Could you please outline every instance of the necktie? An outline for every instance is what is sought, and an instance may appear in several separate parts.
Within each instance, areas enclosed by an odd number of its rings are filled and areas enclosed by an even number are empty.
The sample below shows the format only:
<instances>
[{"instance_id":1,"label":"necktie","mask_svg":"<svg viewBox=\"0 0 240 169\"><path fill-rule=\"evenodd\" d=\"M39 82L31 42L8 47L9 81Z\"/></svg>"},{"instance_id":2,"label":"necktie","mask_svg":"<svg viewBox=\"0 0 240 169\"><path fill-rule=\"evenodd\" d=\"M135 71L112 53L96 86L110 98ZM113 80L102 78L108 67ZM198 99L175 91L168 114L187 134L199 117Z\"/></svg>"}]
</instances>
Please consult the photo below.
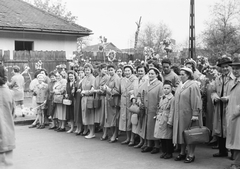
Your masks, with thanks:
<instances>
[{"instance_id":1,"label":"necktie","mask_svg":"<svg viewBox=\"0 0 240 169\"><path fill-rule=\"evenodd\" d=\"M224 80L224 76L222 76L222 86L221 97L223 97L224 91L224 82L225 84Z\"/></svg>"}]
</instances>

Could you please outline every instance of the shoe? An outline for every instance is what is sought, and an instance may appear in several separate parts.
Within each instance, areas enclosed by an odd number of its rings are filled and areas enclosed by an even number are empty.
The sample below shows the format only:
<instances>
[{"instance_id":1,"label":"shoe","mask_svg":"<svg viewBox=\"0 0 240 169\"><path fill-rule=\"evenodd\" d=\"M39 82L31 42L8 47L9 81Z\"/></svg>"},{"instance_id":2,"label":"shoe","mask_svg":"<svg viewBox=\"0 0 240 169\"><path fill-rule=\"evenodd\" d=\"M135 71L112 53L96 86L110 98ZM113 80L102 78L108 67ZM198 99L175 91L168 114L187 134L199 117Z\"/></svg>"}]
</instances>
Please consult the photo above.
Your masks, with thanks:
<instances>
[{"instance_id":1,"label":"shoe","mask_svg":"<svg viewBox=\"0 0 240 169\"><path fill-rule=\"evenodd\" d=\"M38 129L44 129L45 127L45 125L40 125L42 126Z\"/></svg>"},{"instance_id":2,"label":"shoe","mask_svg":"<svg viewBox=\"0 0 240 169\"><path fill-rule=\"evenodd\" d=\"M148 152L150 152L154 149L152 147L148 147L146 146L141 152L143 153Z\"/></svg>"},{"instance_id":3,"label":"shoe","mask_svg":"<svg viewBox=\"0 0 240 169\"><path fill-rule=\"evenodd\" d=\"M57 127L53 130L57 131L61 129L60 127Z\"/></svg>"},{"instance_id":4,"label":"shoe","mask_svg":"<svg viewBox=\"0 0 240 169\"><path fill-rule=\"evenodd\" d=\"M189 163L194 162L195 158L195 156L191 157L190 156L186 157L186 158L184 162L185 163Z\"/></svg>"},{"instance_id":5,"label":"shoe","mask_svg":"<svg viewBox=\"0 0 240 169\"><path fill-rule=\"evenodd\" d=\"M135 144L134 148L140 148L144 145L141 143L140 143L136 145Z\"/></svg>"},{"instance_id":6,"label":"shoe","mask_svg":"<svg viewBox=\"0 0 240 169\"><path fill-rule=\"evenodd\" d=\"M42 128L41 127L41 125L39 125L35 128L38 129Z\"/></svg>"},{"instance_id":7,"label":"shoe","mask_svg":"<svg viewBox=\"0 0 240 169\"><path fill-rule=\"evenodd\" d=\"M78 136L78 135L82 135L83 131L78 132L74 133Z\"/></svg>"},{"instance_id":8,"label":"shoe","mask_svg":"<svg viewBox=\"0 0 240 169\"><path fill-rule=\"evenodd\" d=\"M104 137L100 137L100 140L103 141L107 140L108 138L108 136Z\"/></svg>"},{"instance_id":9,"label":"shoe","mask_svg":"<svg viewBox=\"0 0 240 169\"><path fill-rule=\"evenodd\" d=\"M127 144L131 143L130 142L129 140L124 140L126 141L121 142L122 145Z\"/></svg>"},{"instance_id":10,"label":"shoe","mask_svg":"<svg viewBox=\"0 0 240 169\"><path fill-rule=\"evenodd\" d=\"M61 128L57 131L60 132L65 132L67 130L65 128Z\"/></svg>"},{"instance_id":11,"label":"shoe","mask_svg":"<svg viewBox=\"0 0 240 169\"><path fill-rule=\"evenodd\" d=\"M164 159L168 159L172 158L172 154L166 154L164 157Z\"/></svg>"},{"instance_id":12,"label":"shoe","mask_svg":"<svg viewBox=\"0 0 240 169\"><path fill-rule=\"evenodd\" d=\"M58 128L55 126L53 126L48 129L51 130Z\"/></svg>"},{"instance_id":13,"label":"shoe","mask_svg":"<svg viewBox=\"0 0 240 169\"><path fill-rule=\"evenodd\" d=\"M164 158L167 154L168 153L162 153L160 156L160 158Z\"/></svg>"},{"instance_id":14,"label":"shoe","mask_svg":"<svg viewBox=\"0 0 240 169\"><path fill-rule=\"evenodd\" d=\"M146 146L147 145L142 145L141 149L144 149Z\"/></svg>"},{"instance_id":15,"label":"shoe","mask_svg":"<svg viewBox=\"0 0 240 169\"><path fill-rule=\"evenodd\" d=\"M212 155L214 156L212 157L227 157L228 155L228 153L223 153L225 154L221 153L217 153Z\"/></svg>"},{"instance_id":16,"label":"shoe","mask_svg":"<svg viewBox=\"0 0 240 169\"><path fill-rule=\"evenodd\" d=\"M128 145L129 146L134 146L134 144L135 146L134 141L130 141Z\"/></svg>"},{"instance_id":17,"label":"shoe","mask_svg":"<svg viewBox=\"0 0 240 169\"><path fill-rule=\"evenodd\" d=\"M69 133L68 134L73 132L73 130L69 130L65 133Z\"/></svg>"},{"instance_id":18,"label":"shoe","mask_svg":"<svg viewBox=\"0 0 240 169\"><path fill-rule=\"evenodd\" d=\"M84 132L80 135L82 136L86 136L90 133L89 132L88 130L85 134Z\"/></svg>"},{"instance_id":19,"label":"shoe","mask_svg":"<svg viewBox=\"0 0 240 169\"><path fill-rule=\"evenodd\" d=\"M86 139L90 139L95 138L95 135L89 135L85 136Z\"/></svg>"},{"instance_id":20,"label":"shoe","mask_svg":"<svg viewBox=\"0 0 240 169\"><path fill-rule=\"evenodd\" d=\"M30 128L34 128L38 126L35 124L33 124L28 127Z\"/></svg>"},{"instance_id":21,"label":"shoe","mask_svg":"<svg viewBox=\"0 0 240 169\"><path fill-rule=\"evenodd\" d=\"M217 146L212 146L212 149L219 149L219 148L218 144Z\"/></svg>"},{"instance_id":22,"label":"shoe","mask_svg":"<svg viewBox=\"0 0 240 169\"><path fill-rule=\"evenodd\" d=\"M109 140L109 143L114 143L118 141L119 140L115 139L113 140Z\"/></svg>"},{"instance_id":23,"label":"shoe","mask_svg":"<svg viewBox=\"0 0 240 169\"><path fill-rule=\"evenodd\" d=\"M151 150L151 154L155 154L159 153L159 148L154 147L152 151Z\"/></svg>"},{"instance_id":24,"label":"shoe","mask_svg":"<svg viewBox=\"0 0 240 169\"><path fill-rule=\"evenodd\" d=\"M174 160L176 161L180 161L185 159L186 158L186 154L182 155L183 154L179 154Z\"/></svg>"}]
</instances>

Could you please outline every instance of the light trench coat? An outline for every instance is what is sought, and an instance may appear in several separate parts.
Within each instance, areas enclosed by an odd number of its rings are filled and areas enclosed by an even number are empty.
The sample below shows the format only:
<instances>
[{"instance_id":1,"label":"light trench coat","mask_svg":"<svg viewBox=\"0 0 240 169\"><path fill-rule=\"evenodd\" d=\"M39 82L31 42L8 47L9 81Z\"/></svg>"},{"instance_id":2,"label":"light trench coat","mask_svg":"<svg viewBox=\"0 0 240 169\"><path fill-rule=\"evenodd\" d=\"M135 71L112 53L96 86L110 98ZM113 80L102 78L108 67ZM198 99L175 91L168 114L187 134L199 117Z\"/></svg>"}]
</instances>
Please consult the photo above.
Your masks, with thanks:
<instances>
[{"instance_id":1,"label":"light trench coat","mask_svg":"<svg viewBox=\"0 0 240 169\"><path fill-rule=\"evenodd\" d=\"M240 80L238 80L231 89L230 92L229 100L226 113L227 127L226 147L226 148L236 150L240 150ZM234 114L236 116L237 116L234 120L233 118Z\"/></svg>"},{"instance_id":2,"label":"light trench coat","mask_svg":"<svg viewBox=\"0 0 240 169\"><path fill-rule=\"evenodd\" d=\"M86 91L86 92L82 98L81 102L82 106L82 116L83 124L86 125L94 125L95 121L95 113L94 109L88 109L87 106L87 102L88 98L92 98L93 96L92 97L93 92L92 91L95 81L95 78L91 73L88 78L86 75L82 81L82 91Z\"/></svg>"},{"instance_id":3,"label":"light trench coat","mask_svg":"<svg viewBox=\"0 0 240 169\"><path fill-rule=\"evenodd\" d=\"M170 116L170 111L171 105L173 101L174 97L172 93L170 93L170 94L166 96L167 95L162 96L160 101L159 104L159 108L156 120L154 132L154 137L160 139L172 139L172 128L167 127L168 121L172 121L172 116Z\"/></svg>"},{"instance_id":4,"label":"light trench coat","mask_svg":"<svg viewBox=\"0 0 240 169\"><path fill-rule=\"evenodd\" d=\"M223 85L222 76L218 76L215 80L213 84L213 92L211 96L213 104L214 104L213 124L213 128L212 135L213 136L223 137L226 138L226 108L228 103L223 103L223 118L221 121L221 110L220 101L216 103L215 103L214 99L221 96L222 86ZM234 84L235 77L231 72L224 83L224 91L223 96L228 96L230 93L230 91Z\"/></svg>"},{"instance_id":5,"label":"light trench coat","mask_svg":"<svg viewBox=\"0 0 240 169\"><path fill-rule=\"evenodd\" d=\"M13 150L15 147L15 131L14 127L13 116L15 109L15 105L13 97L13 94L9 89L7 85L2 85L4 86L0 86L0 129L0 153L2 153Z\"/></svg>"},{"instance_id":6,"label":"light trench coat","mask_svg":"<svg viewBox=\"0 0 240 169\"><path fill-rule=\"evenodd\" d=\"M202 103L199 85L198 84L197 82L193 80L189 80L183 85L181 82L176 91L174 100L171 108L170 115L171 116L173 116L173 119L172 123L169 119L169 124L173 125L173 143L176 144L185 144L183 136L183 131L188 128L191 123L191 119L193 115L198 116L199 120L199 125L202 125L202 116L201 111L202 107Z\"/></svg>"},{"instance_id":7,"label":"light trench coat","mask_svg":"<svg viewBox=\"0 0 240 169\"><path fill-rule=\"evenodd\" d=\"M145 92L144 103L143 103L146 109L145 116L146 116L145 131L144 135L145 134L143 138L145 138L148 140L156 140L156 138L154 136L155 121L154 117L157 115L158 105L162 95L163 95L163 86L162 82L156 79L156 80L146 86Z\"/></svg>"},{"instance_id":8,"label":"light trench coat","mask_svg":"<svg viewBox=\"0 0 240 169\"><path fill-rule=\"evenodd\" d=\"M132 114L129 110L129 108L131 105L131 98L136 97L136 90L138 86L138 78L134 75L133 74L128 78L124 77L121 81L121 89L120 87L121 95L120 112L119 126L119 130L124 131L130 131L132 130L131 119Z\"/></svg>"},{"instance_id":9,"label":"light trench coat","mask_svg":"<svg viewBox=\"0 0 240 169\"><path fill-rule=\"evenodd\" d=\"M96 98L101 100L101 104L100 108L96 109L95 110L95 123L100 123L100 126L103 126L104 124L104 120L105 116L104 118L105 108L105 101L106 93L103 91L102 91L98 93L95 93L95 96ZM107 82L109 80L109 76L107 75L105 75L103 76L100 75L96 77L94 85L94 89L96 90L100 90L100 86L104 86Z\"/></svg>"},{"instance_id":10,"label":"light trench coat","mask_svg":"<svg viewBox=\"0 0 240 169\"><path fill-rule=\"evenodd\" d=\"M105 105L106 109L105 110L105 114L104 127L109 127L118 126L119 113L120 109L120 90L121 80L117 74L116 73L112 76L111 76L106 84L108 87L106 91L106 98ZM110 99L113 99L116 106L114 107L112 107L109 103Z\"/></svg>"}]
</instances>

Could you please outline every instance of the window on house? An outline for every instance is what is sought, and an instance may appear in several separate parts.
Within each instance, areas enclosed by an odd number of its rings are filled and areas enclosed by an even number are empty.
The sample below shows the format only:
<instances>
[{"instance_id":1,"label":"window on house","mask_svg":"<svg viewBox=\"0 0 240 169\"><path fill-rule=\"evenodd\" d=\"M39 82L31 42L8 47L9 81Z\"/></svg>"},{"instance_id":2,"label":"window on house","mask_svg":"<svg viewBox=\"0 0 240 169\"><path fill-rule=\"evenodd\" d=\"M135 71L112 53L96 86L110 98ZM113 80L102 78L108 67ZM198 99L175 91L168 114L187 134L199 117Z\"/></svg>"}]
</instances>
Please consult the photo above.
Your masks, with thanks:
<instances>
[{"instance_id":1,"label":"window on house","mask_svg":"<svg viewBox=\"0 0 240 169\"><path fill-rule=\"evenodd\" d=\"M25 51L23 50L29 51L33 50L34 42L32 41L15 41L15 51Z\"/></svg>"}]
</instances>

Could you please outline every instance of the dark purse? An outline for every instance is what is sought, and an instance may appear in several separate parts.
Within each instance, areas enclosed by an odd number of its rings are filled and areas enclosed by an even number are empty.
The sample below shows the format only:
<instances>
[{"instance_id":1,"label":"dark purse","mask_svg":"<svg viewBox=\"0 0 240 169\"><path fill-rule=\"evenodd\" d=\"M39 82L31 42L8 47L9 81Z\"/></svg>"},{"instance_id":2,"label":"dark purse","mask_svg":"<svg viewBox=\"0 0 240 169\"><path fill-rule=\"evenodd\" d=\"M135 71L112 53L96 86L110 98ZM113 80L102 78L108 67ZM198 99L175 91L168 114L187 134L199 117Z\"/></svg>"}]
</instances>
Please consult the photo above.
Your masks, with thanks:
<instances>
[{"instance_id":1,"label":"dark purse","mask_svg":"<svg viewBox=\"0 0 240 169\"><path fill-rule=\"evenodd\" d=\"M96 93L94 96L93 102L93 106L95 109L99 109L101 107L101 103L102 103L99 95Z\"/></svg>"},{"instance_id":2,"label":"dark purse","mask_svg":"<svg viewBox=\"0 0 240 169\"><path fill-rule=\"evenodd\" d=\"M115 102L115 100L112 94L107 100L110 106L113 107L117 106Z\"/></svg>"},{"instance_id":3,"label":"dark purse","mask_svg":"<svg viewBox=\"0 0 240 169\"><path fill-rule=\"evenodd\" d=\"M188 128L189 129L184 130L183 133L184 139L186 144L199 144L208 143L209 141L210 131L207 127L203 126L200 126L200 123L199 126L192 126L192 122L191 122Z\"/></svg>"}]
</instances>

